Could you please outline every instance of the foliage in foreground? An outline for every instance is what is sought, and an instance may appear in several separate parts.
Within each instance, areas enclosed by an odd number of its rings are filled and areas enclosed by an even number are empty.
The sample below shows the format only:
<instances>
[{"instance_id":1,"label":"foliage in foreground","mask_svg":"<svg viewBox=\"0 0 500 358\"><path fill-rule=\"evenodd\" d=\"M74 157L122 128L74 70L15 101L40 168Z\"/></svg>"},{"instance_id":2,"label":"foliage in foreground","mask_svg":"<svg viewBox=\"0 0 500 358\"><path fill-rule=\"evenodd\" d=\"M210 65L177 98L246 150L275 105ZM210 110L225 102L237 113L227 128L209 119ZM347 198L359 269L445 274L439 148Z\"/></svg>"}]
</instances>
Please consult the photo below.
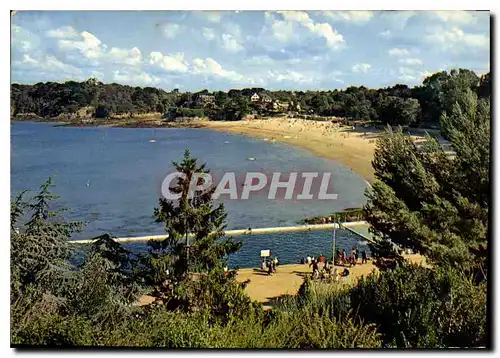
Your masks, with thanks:
<instances>
[{"instance_id":1,"label":"foliage in foreground","mask_svg":"<svg viewBox=\"0 0 500 358\"><path fill-rule=\"evenodd\" d=\"M442 125L449 138L455 154L454 158L444 151L435 138L428 137L426 142L420 149L400 130L396 132L390 131L378 141L373 164L377 180L368 194L368 202L365 208L365 213L376 234L384 239L379 247L372 247L372 251L387 256L389 251L381 247L388 248L387 241L426 255L435 264L476 273L478 280L485 279L488 268L488 220L490 191L489 180L490 145L490 111L489 100L479 98L469 90L456 95L456 102L449 115L443 114Z\"/></svg>"},{"instance_id":2,"label":"foliage in foreground","mask_svg":"<svg viewBox=\"0 0 500 358\"><path fill-rule=\"evenodd\" d=\"M382 183L376 184L367 211L374 226L387 237L383 244L389 243L389 238L401 245L420 249L437 264L432 269L404 263L361 279L355 287L346 286L338 287L306 281L297 296L285 298L269 311L264 311L261 305L252 303L233 273L224 271L227 255L237 251L241 245L224 236L225 212L222 206L214 207L207 192L197 192L192 200L187 197L187 187L193 173L205 169L186 153L183 161L175 166L188 177L172 188L183 195L177 202L161 200L155 212L158 221L164 223L169 239L151 244L150 252L143 256L135 256L106 235L99 237L84 254L80 264L71 264L72 248L68 241L81 224L67 222L49 207L55 196L50 192L51 180L44 184L32 200L24 201L22 194L11 203L11 343L17 345L58 346L95 346L197 348L296 348L465 347L488 346L486 311L486 278L477 274L476 268L486 268L485 248L475 251L476 244L486 241L480 229L486 223L480 219L487 212L488 198L482 177L465 171L460 174L479 185L469 190L455 178L434 193L426 185L406 194L400 164L407 160L407 166L418 171L417 175L408 179L414 184L427 184L428 171L421 169L446 164L439 151L431 152L436 161L422 164L426 157L418 157L415 150L398 135L389 134L385 140L386 150L377 151L376 166ZM430 215L438 211L440 201L445 209L451 207L438 197L438 193L452 193L464 200L452 202L468 209L457 213L447 222L442 215ZM394 202L400 207L423 204L416 201L415 196L433 201L435 208L427 205L422 216L408 210L394 211ZM455 165L475 164L481 174L481 164L473 161L476 154L463 148L458 150ZM143 307L136 306L139 295L152 292L159 303ZM450 136L464 140L463 129L451 121ZM472 219L474 229L469 237L461 236L458 230ZM432 225L435 241L427 242L422 230L428 230L425 225ZM436 256L432 244L442 247L444 255ZM457 237L455 241L446 241L447 230ZM468 250L474 260L467 260L460 250ZM380 193L391 193L390 200L385 199ZM192 237L189 249L185 245L187 237ZM400 155L391 149L402 148ZM408 216L415 220L403 222ZM393 165L386 159L395 158Z\"/></svg>"}]
</instances>

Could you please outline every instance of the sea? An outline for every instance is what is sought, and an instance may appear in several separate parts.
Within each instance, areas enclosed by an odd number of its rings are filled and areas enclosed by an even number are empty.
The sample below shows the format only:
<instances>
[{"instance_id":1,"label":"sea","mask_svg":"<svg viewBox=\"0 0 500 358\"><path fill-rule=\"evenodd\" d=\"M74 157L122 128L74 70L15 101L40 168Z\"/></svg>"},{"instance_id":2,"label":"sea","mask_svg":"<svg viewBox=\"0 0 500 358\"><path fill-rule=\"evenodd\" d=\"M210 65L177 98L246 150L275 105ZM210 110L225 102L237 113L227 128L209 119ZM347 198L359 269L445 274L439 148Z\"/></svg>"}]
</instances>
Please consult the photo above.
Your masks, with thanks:
<instances>
[{"instance_id":1,"label":"sea","mask_svg":"<svg viewBox=\"0 0 500 358\"><path fill-rule=\"evenodd\" d=\"M231 200L228 195L222 195L219 201L223 202L227 212L227 230L268 227L292 226L303 223L303 218L326 215L334 211L363 206L366 200L364 192L367 185L364 179L347 167L336 162L317 157L305 150L282 143L235 134L231 134L205 129L78 127L58 126L57 123L14 121L11 125L11 196L29 189L32 196L50 176L55 186L52 190L59 196L53 208L65 208L64 216L68 220L85 222L84 231L74 235L73 239L85 239L108 233L121 237L159 235L165 232L163 225L155 222L153 212L162 193L161 186L166 175L174 171L172 161L181 161L185 148L216 175L232 171L237 178L244 177L247 172L282 173L284 181L290 172L306 172L331 173L328 192L338 194L334 200L268 200L267 194L252 196L247 200ZM332 257L332 232L328 230L293 232L237 236L233 239L243 242L243 249L228 258L230 265L242 267L255 267L259 265L260 250L270 250L279 257L281 263L298 263L301 257L321 254ZM336 247L348 251L352 246L369 251L366 243L347 230L336 230ZM147 243L128 243L126 247L139 253L147 250Z\"/></svg>"}]
</instances>

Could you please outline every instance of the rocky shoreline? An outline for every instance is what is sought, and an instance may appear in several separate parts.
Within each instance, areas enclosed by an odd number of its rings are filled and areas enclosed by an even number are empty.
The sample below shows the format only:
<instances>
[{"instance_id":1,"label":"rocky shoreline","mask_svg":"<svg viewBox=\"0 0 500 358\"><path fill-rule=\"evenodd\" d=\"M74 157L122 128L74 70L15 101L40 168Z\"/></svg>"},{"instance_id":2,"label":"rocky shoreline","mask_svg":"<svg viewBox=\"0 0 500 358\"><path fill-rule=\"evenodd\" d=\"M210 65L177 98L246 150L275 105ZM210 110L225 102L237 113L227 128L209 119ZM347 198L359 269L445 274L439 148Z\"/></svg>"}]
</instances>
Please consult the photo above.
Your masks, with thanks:
<instances>
[{"instance_id":1,"label":"rocky shoreline","mask_svg":"<svg viewBox=\"0 0 500 358\"><path fill-rule=\"evenodd\" d=\"M306 224L325 224L337 222L348 222L364 220L363 213L363 209L359 208L348 208L343 211L338 212L334 212L328 215L324 216L320 216L305 218L303 222Z\"/></svg>"}]
</instances>

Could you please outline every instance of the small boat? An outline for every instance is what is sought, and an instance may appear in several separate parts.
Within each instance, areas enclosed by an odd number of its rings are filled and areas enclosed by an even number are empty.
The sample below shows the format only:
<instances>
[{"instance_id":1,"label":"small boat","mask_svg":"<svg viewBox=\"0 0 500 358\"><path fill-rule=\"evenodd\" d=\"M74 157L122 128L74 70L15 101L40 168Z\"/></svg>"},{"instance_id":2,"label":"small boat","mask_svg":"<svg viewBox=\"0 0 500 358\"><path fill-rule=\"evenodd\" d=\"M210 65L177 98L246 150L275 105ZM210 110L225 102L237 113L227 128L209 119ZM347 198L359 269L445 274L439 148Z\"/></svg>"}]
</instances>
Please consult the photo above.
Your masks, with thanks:
<instances>
[{"instance_id":1,"label":"small boat","mask_svg":"<svg viewBox=\"0 0 500 358\"><path fill-rule=\"evenodd\" d=\"M257 160L253 157L246 158L249 160L252 161Z\"/></svg>"},{"instance_id":2,"label":"small boat","mask_svg":"<svg viewBox=\"0 0 500 358\"><path fill-rule=\"evenodd\" d=\"M157 141L153 139L148 141L150 142L148 143L154 143Z\"/></svg>"},{"instance_id":3,"label":"small boat","mask_svg":"<svg viewBox=\"0 0 500 358\"><path fill-rule=\"evenodd\" d=\"M224 141L225 144L228 144L230 142L228 141Z\"/></svg>"}]
</instances>

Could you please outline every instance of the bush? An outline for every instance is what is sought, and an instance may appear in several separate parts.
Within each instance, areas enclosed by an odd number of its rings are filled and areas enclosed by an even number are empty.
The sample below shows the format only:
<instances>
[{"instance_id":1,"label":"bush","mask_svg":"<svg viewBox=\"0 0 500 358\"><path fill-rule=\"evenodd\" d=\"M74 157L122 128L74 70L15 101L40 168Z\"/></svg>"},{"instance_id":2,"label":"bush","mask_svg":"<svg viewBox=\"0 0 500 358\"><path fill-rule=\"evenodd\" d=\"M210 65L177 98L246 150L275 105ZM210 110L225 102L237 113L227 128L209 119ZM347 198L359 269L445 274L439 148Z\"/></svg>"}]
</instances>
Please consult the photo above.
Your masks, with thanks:
<instances>
[{"instance_id":1,"label":"bush","mask_svg":"<svg viewBox=\"0 0 500 358\"><path fill-rule=\"evenodd\" d=\"M467 347L482 346L486 344L486 287L484 283L478 286L462 274L450 269L430 269L412 264L402 263L393 270L387 270L378 275L373 274L359 280L358 285L352 289L350 296L352 309L366 322L376 323L383 336L384 343L399 347Z\"/></svg>"}]
</instances>

